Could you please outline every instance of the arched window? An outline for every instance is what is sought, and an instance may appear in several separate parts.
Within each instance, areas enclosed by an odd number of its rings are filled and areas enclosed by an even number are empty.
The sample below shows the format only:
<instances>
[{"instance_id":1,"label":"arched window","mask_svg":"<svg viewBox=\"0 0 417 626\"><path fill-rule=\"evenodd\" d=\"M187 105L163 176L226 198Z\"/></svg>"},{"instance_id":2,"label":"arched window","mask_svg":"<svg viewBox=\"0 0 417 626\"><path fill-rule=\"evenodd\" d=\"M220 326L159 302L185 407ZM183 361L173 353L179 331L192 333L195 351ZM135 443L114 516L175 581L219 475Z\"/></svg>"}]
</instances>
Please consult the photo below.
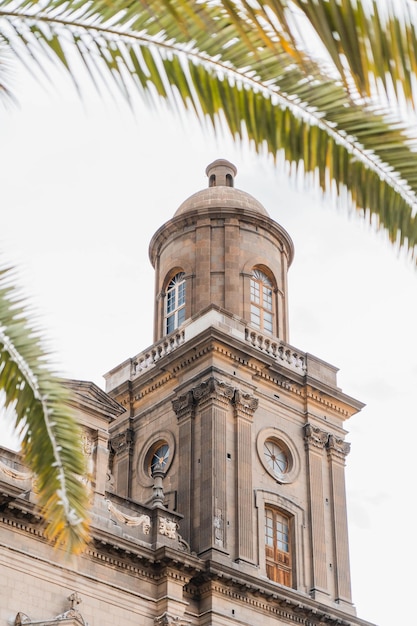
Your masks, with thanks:
<instances>
[{"instance_id":1,"label":"arched window","mask_svg":"<svg viewBox=\"0 0 417 626\"><path fill-rule=\"evenodd\" d=\"M186 290L185 275L182 271L173 277L167 286L165 302L165 333L169 334L181 325L185 319L185 294Z\"/></svg>"},{"instance_id":2,"label":"arched window","mask_svg":"<svg viewBox=\"0 0 417 626\"><path fill-rule=\"evenodd\" d=\"M289 587L292 587L292 560L291 537L291 518L280 511L276 509L267 507L265 510L265 542L266 572L269 579Z\"/></svg>"},{"instance_id":3,"label":"arched window","mask_svg":"<svg viewBox=\"0 0 417 626\"><path fill-rule=\"evenodd\" d=\"M272 282L268 276L259 269L253 269L250 285L251 301L251 322L255 327L272 334L273 332L273 287Z\"/></svg>"}]
</instances>

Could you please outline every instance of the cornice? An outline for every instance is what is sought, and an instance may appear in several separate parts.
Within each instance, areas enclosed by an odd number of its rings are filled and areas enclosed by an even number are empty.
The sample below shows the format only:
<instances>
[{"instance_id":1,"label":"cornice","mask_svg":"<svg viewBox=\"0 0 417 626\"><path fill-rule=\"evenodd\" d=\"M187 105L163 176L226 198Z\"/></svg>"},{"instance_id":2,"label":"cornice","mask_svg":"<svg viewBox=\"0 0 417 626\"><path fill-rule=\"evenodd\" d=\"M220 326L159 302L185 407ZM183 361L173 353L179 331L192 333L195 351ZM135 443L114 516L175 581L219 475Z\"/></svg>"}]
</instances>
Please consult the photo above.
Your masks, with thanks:
<instances>
[{"instance_id":1,"label":"cornice","mask_svg":"<svg viewBox=\"0 0 417 626\"><path fill-rule=\"evenodd\" d=\"M186 591L191 596L202 597L215 593L240 603L248 605L258 613L263 612L285 621L285 623L307 626L375 626L367 622L331 607L326 606L316 602L308 596L291 589L285 588L266 580L238 573L222 565L209 562L203 575L193 580L186 587Z\"/></svg>"},{"instance_id":2,"label":"cornice","mask_svg":"<svg viewBox=\"0 0 417 626\"><path fill-rule=\"evenodd\" d=\"M190 579L191 575L201 571L204 564L195 554L188 552L180 537L174 537L179 546L161 545L155 548L154 541L160 542L164 540L164 534L159 526L160 519L169 518L169 511L161 510L159 515L155 517L155 511L151 511L154 517L152 524L158 526L155 530L155 537L151 538L149 544L127 535L114 534L103 528L99 527L94 518L94 508L93 519L90 529L91 539L81 557L91 559L99 563L106 563L125 571L157 579L162 575L168 575L178 580L184 575L184 583ZM17 530L38 542L54 547L47 539L44 530L44 522L35 504L22 500L3 502L3 509L0 514L0 525L13 530ZM131 519L140 522L143 515L119 522L127 527L131 526ZM35 543L33 553L27 553L34 558L38 558ZM134 508L131 513L137 512Z\"/></svg>"},{"instance_id":3,"label":"cornice","mask_svg":"<svg viewBox=\"0 0 417 626\"><path fill-rule=\"evenodd\" d=\"M191 342L187 342L177 349L175 353L160 360L157 368L150 371L148 380L146 372L138 379L132 381L132 397L134 402L138 402L150 394L162 388L168 383L176 379L181 372L185 371L210 354L217 355L227 359L232 364L247 368L254 378L270 383L304 402L312 401L324 410L333 412L345 421L364 405L342 393L339 389L330 387L321 389L311 383L307 385L304 377L283 367L278 371L276 367L270 367L269 359L266 367L260 354L250 348L244 354L241 344L235 345L236 341L230 346L230 338L226 344L223 334L219 336L217 329L209 329L199 336L197 346ZM126 392L120 400L121 405L128 407L130 400ZM169 361L169 370L164 367Z\"/></svg>"}]
</instances>

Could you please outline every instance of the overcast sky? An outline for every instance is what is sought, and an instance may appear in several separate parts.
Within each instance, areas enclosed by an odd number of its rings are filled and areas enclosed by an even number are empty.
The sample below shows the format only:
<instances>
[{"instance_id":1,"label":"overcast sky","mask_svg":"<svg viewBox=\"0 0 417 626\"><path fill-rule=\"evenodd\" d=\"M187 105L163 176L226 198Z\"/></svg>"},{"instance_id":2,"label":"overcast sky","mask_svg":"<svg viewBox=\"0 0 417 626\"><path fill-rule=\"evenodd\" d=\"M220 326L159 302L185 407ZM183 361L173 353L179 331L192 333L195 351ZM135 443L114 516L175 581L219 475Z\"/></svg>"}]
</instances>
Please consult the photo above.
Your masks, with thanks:
<instances>
[{"instance_id":1,"label":"overcast sky","mask_svg":"<svg viewBox=\"0 0 417 626\"><path fill-rule=\"evenodd\" d=\"M139 104L133 116L124 105L107 104L91 93L83 106L65 81L57 94L43 92L26 76L16 77L16 91L21 108L1 111L1 160L0 237L3 261L17 265L24 290L36 308L60 373L69 377L92 381L104 388L103 373L152 344L153 272L147 253L151 237L189 195L208 186L204 168L216 158L229 158L238 168L235 186L254 195L289 233L295 243L295 258L289 273L290 342L298 349L312 353L340 368L338 381L344 392L366 403L366 407L346 424L351 450L347 460L347 478L353 595L359 617L383 626L409 623L409 599L414 597L414 578L409 572L417 556L414 521L416 415L415 417L417 270L362 220L298 187L267 159L235 145L225 138L216 141L191 120L184 124L170 114L146 111Z\"/></svg>"}]
</instances>

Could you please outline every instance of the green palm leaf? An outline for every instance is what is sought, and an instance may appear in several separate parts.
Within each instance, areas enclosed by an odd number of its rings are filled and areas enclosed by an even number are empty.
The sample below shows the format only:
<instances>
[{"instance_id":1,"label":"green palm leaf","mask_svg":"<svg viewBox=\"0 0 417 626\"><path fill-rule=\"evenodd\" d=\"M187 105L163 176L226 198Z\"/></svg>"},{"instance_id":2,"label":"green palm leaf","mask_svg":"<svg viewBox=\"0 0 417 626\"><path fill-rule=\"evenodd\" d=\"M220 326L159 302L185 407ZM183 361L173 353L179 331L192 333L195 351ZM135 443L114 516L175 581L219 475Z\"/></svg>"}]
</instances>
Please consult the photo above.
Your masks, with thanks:
<instances>
[{"instance_id":1,"label":"green palm leaf","mask_svg":"<svg viewBox=\"0 0 417 626\"><path fill-rule=\"evenodd\" d=\"M85 460L81 448L81 434L79 426L69 412L67 392L60 381L50 370L38 333L29 323L27 317L27 308L18 297L14 284L15 274L12 270L1 268L0 276L0 385L5 397L5 406L14 409L16 427L21 434L21 443L25 461L36 477L35 484L39 506L47 522L45 531L48 538L72 553L82 550L88 539L88 498L85 485L80 479L86 475Z\"/></svg>"},{"instance_id":2,"label":"green palm leaf","mask_svg":"<svg viewBox=\"0 0 417 626\"><path fill-rule=\"evenodd\" d=\"M357 50L359 35L351 32L359 14L345 2L331 12L327 1L301 3L311 22L322 27L322 37L341 76L340 83L329 79L316 63L290 46L294 38L285 19L286 2L261 2L257 10L243 3L247 11L242 18L235 3L201 4L171 0L138 3L122 0L109 4L98 1L65 3L57 0L45 4L42 9L30 0L5 1L1 12L8 25L7 36L10 47L21 57L29 47L32 60L42 68L46 49L71 73L74 50L82 60L90 76L98 83L111 77L113 83L129 100L134 86L150 104L162 99L173 108L180 106L197 113L203 123L209 118L215 129L220 130L222 118L236 138L248 137L258 151L267 150L276 159L283 155L295 175L301 167L313 185L318 185L325 192L349 198L351 206L377 217L380 226L388 230L391 240L407 247L413 255L416 242L413 213L417 189L417 132L387 109L354 97L340 66L340 45L332 48L332 32L338 25L343 46L353 55ZM352 75L360 76L363 71L359 56L351 61ZM275 13L275 18L265 19L267 4ZM388 40L381 38L382 45L388 46ZM280 29L275 24L281 18ZM389 208L395 203L395 213ZM259 17L262 8L263 23Z\"/></svg>"}]
</instances>

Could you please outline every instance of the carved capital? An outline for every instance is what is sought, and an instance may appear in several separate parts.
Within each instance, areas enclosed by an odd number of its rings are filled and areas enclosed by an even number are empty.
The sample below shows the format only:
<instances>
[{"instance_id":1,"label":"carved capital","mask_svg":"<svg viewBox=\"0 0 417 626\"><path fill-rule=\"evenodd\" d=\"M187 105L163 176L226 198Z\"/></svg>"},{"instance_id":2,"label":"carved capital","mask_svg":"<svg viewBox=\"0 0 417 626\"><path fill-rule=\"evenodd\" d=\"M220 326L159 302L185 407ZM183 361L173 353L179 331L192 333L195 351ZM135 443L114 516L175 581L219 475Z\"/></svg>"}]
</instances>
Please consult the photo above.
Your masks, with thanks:
<instances>
[{"instance_id":1,"label":"carved capital","mask_svg":"<svg viewBox=\"0 0 417 626\"><path fill-rule=\"evenodd\" d=\"M315 448L323 450L327 444L329 438L329 434L317 427L315 427L310 424L306 424L304 428L305 430L305 437L306 445L310 448Z\"/></svg>"},{"instance_id":2,"label":"carved capital","mask_svg":"<svg viewBox=\"0 0 417 626\"><path fill-rule=\"evenodd\" d=\"M254 413L258 406L259 400L250 394L242 391L236 388L234 395L234 400L235 412L237 416L244 415L252 418Z\"/></svg>"},{"instance_id":3,"label":"carved capital","mask_svg":"<svg viewBox=\"0 0 417 626\"><path fill-rule=\"evenodd\" d=\"M211 400L216 400L222 403L227 404L233 399L235 388L213 377L203 382L192 390L193 395L195 402L199 402Z\"/></svg>"},{"instance_id":4,"label":"carved capital","mask_svg":"<svg viewBox=\"0 0 417 626\"><path fill-rule=\"evenodd\" d=\"M345 460L346 456L350 453L350 443L344 441L344 440L333 435L330 434L328 442L328 452L330 456L334 456L340 459Z\"/></svg>"},{"instance_id":5,"label":"carved capital","mask_svg":"<svg viewBox=\"0 0 417 626\"><path fill-rule=\"evenodd\" d=\"M133 436L134 434L132 429L127 429L127 430L115 436L109 441L109 445L110 449L113 454L120 454L127 451L131 448L133 441Z\"/></svg>"},{"instance_id":6,"label":"carved capital","mask_svg":"<svg viewBox=\"0 0 417 626\"><path fill-rule=\"evenodd\" d=\"M180 396L172 401L172 406L174 411L179 419L186 416L191 414L194 404L194 398L193 393L194 392L190 391Z\"/></svg>"}]
</instances>

